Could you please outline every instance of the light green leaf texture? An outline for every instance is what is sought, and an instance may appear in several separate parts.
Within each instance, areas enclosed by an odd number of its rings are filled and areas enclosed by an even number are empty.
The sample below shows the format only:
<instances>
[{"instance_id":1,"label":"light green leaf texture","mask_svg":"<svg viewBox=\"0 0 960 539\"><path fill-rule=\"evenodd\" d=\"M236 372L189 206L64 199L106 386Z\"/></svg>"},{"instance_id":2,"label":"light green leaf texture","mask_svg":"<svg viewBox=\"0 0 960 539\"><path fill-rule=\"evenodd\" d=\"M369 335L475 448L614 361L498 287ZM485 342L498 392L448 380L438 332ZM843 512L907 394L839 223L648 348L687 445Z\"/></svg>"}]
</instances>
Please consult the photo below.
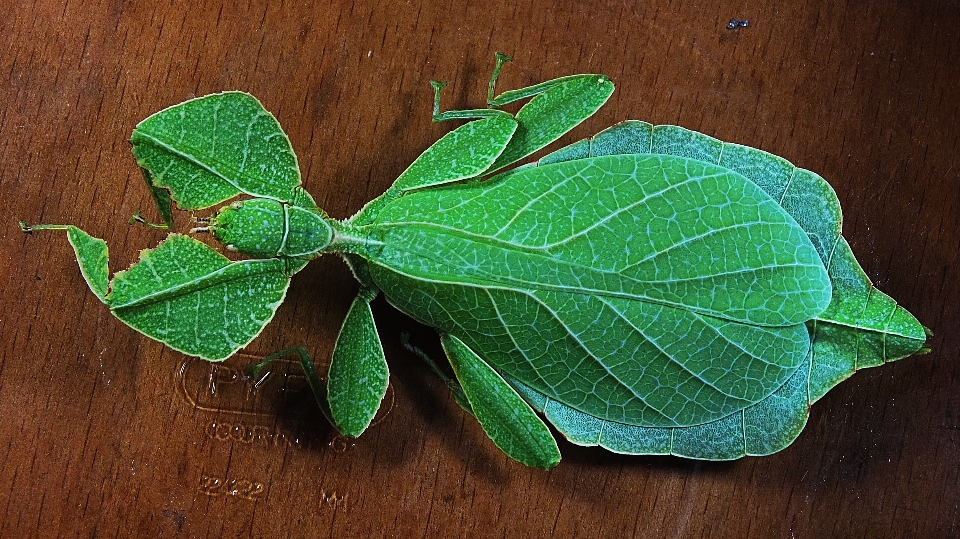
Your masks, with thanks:
<instances>
[{"instance_id":1,"label":"light green leaf texture","mask_svg":"<svg viewBox=\"0 0 960 539\"><path fill-rule=\"evenodd\" d=\"M77 227L71 225L67 227L68 241L74 249L82 275L90 288L101 301L105 301L108 290L108 278L109 274L108 263L108 248L105 241L91 236Z\"/></svg>"},{"instance_id":2,"label":"light green leaf texture","mask_svg":"<svg viewBox=\"0 0 960 539\"><path fill-rule=\"evenodd\" d=\"M750 182L717 166L669 156L628 155L524 169L480 184L446 186L404 196L384 208L373 227L382 245L369 265L372 277L393 304L434 326L457 336L494 366L555 399L602 419L644 426L689 426L721 418L767 397L792 375L808 353L809 339L803 322L822 312L830 300L830 283L816 252L800 228L770 197Z\"/></svg>"},{"instance_id":3,"label":"light green leaf texture","mask_svg":"<svg viewBox=\"0 0 960 539\"><path fill-rule=\"evenodd\" d=\"M444 350L468 400L470 408L491 440L510 457L526 465L549 469L559 463L561 456L555 440L547 427L507 382L472 350L454 336L443 333L441 340Z\"/></svg>"},{"instance_id":4,"label":"light green leaf texture","mask_svg":"<svg viewBox=\"0 0 960 539\"><path fill-rule=\"evenodd\" d=\"M368 203L350 221L358 225L366 224L375 219L382 207L407 191L470 179L483 174L504 150L517 128L517 122L512 116L504 114L472 121L453 130L429 147L401 174L388 191Z\"/></svg>"},{"instance_id":5,"label":"light green leaf texture","mask_svg":"<svg viewBox=\"0 0 960 539\"><path fill-rule=\"evenodd\" d=\"M908 313L870 285L840 234L840 210L836 196L824 179L765 152L720 141L682 128L627 122L543 158L536 166L522 167L486 182L452 185L410 194L386 206L372 226L382 244L370 264L370 273L394 306L460 338L505 376L574 443L603 446L617 452L671 454L703 459L726 459L773 453L790 444L804 426L810 404L857 368L905 357L923 347L925 329Z\"/></svg>"},{"instance_id":6,"label":"light green leaf texture","mask_svg":"<svg viewBox=\"0 0 960 539\"><path fill-rule=\"evenodd\" d=\"M246 260L232 263L225 257L199 241L179 234L172 234L155 249L142 251L139 261L126 271L118 272L111 283L112 289L104 301L119 319L140 332L186 354L212 361L222 361L251 341L272 318L285 295L293 270L281 259Z\"/></svg>"},{"instance_id":7,"label":"light green leaf texture","mask_svg":"<svg viewBox=\"0 0 960 539\"><path fill-rule=\"evenodd\" d=\"M301 182L298 164L289 140L277 121L253 96L242 92L226 92L193 99L155 113L137 125L131 138L134 153L152 188L167 188L181 209L202 209L227 200L241 193L288 202L294 199L295 189Z\"/></svg>"},{"instance_id":8,"label":"light green leaf texture","mask_svg":"<svg viewBox=\"0 0 960 539\"><path fill-rule=\"evenodd\" d=\"M550 86L549 90L539 94L531 100L518 111L516 118L518 125L516 133L497 160L490 168L490 172L494 172L515 162L541 149L554 141L597 111L614 92L614 84L604 75L585 74L564 77L533 87L527 90ZM516 93L516 97L507 97L507 103L527 93L522 91L506 92L501 98Z\"/></svg>"},{"instance_id":9,"label":"light green leaf texture","mask_svg":"<svg viewBox=\"0 0 960 539\"><path fill-rule=\"evenodd\" d=\"M354 300L340 330L331 359L326 392L331 420L341 434L353 437L359 436L371 423L387 390L389 379L388 367L370 306L370 301L375 294L362 292Z\"/></svg>"},{"instance_id":10,"label":"light green leaf texture","mask_svg":"<svg viewBox=\"0 0 960 539\"><path fill-rule=\"evenodd\" d=\"M669 454L701 459L724 460L750 455L767 455L783 449L798 436L808 418L809 406L858 369L893 361L921 351L926 339L926 329L908 312L872 285L842 236L840 205L832 188L819 175L795 167L782 158L752 148L721 142L705 135L674 126L655 126L642 122L625 122L589 139L560 150L541 160L540 164L607 154L657 151L678 153L725 165L749 178L776 199L803 227L827 267L834 292L828 309L807 323L811 342L809 354L787 381L769 397L724 418L695 426L674 428L645 428L599 419L541 394L515 379L510 380L521 393L575 444L599 445L616 452L632 454Z\"/></svg>"},{"instance_id":11,"label":"light green leaf texture","mask_svg":"<svg viewBox=\"0 0 960 539\"><path fill-rule=\"evenodd\" d=\"M464 179L478 176L490 167L502 152L512 138L517 127L517 122L511 116L503 115L472 121L448 133L417 158L396 180L390 191L403 191L458 181Z\"/></svg>"}]
</instances>

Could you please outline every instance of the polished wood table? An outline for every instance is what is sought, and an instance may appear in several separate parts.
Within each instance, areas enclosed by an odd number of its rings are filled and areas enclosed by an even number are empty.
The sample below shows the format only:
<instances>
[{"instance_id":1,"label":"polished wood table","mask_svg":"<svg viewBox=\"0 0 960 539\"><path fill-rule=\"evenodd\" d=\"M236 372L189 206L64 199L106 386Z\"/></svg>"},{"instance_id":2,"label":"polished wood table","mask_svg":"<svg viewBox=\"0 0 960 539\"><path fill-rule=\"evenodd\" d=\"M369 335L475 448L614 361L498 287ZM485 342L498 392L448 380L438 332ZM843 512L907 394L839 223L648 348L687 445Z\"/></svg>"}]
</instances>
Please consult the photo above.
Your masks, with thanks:
<instances>
[{"instance_id":1,"label":"polished wood table","mask_svg":"<svg viewBox=\"0 0 960 539\"><path fill-rule=\"evenodd\" d=\"M960 4L951 0L862 2L827 0L768 2L591 2L562 0L390 2L12 0L0 6L0 190L5 216L0 232L2 291L0 388L0 537L738 537L959 537L960 517ZM431 79L448 80L444 108L481 107L495 50L513 55L499 87L514 88L573 73L605 73L618 89L604 109L565 139L569 143L627 118L677 125L769 151L822 175L835 187L844 209L844 233L869 277L934 331L930 353L855 374L815 405L805 430L792 446L773 456L714 463L663 457L628 457L560 442L565 460L549 473L525 468L502 456L423 364L399 344L402 331L433 355L441 354L434 334L377 300L374 310L392 372L386 403L374 426L358 440L338 438L318 413L296 364L283 363L259 389L244 378L243 365L282 347L304 345L323 365L357 286L339 259L321 258L299 274L276 318L244 354L218 366L192 360L136 333L115 319L87 289L63 235L24 235L16 221L74 223L110 244L113 272L125 268L165 233L125 223L138 208L156 218L127 141L134 124L157 110L195 96L230 89L249 90L279 118L299 156L306 187L333 217L348 217L385 189L422 150L452 127L430 122ZM178 229L189 229L189 214L178 214ZM728 30L732 18L750 22Z\"/></svg>"}]
</instances>

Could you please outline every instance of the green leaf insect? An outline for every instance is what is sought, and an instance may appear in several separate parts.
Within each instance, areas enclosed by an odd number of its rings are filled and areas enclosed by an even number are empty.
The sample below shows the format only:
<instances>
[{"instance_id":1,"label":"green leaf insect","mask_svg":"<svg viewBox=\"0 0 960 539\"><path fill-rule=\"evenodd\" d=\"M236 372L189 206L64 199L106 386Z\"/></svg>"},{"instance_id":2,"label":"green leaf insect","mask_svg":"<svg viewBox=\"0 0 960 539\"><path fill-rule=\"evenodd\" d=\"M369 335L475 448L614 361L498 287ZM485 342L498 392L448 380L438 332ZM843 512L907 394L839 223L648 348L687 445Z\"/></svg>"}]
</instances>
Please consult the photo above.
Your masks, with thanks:
<instances>
[{"instance_id":1,"label":"green leaf insect","mask_svg":"<svg viewBox=\"0 0 960 539\"><path fill-rule=\"evenodd\" d=\"M434 121L469 120L430 146L386 191L343 222L328 217L302 188L297 158L276 119L247 93L229 92L194 99L156 113L137 125L131 138L134 153L165 224L172 227L172 200L180 209L201 210L236 198L197 227L248 258L235 263L196 239L175 233L109 282L106 244L69 225L20 225L26 230L65 229L89 288L127 325L181 352L220 362L256 338L283 300L292 276L321 253L339 253L361 285L337 338L326 382L321 381L304 349L296 349L322 411L343 435L359 436L370 423L388 386L388 369L369 303L382 293L393 306L437 330L454 376L414 348L451 388L458 403L475 416L492 441L510 457L529 466L551 468L561 457L545 418L571 442L628 454L668 454L697 459L722 460L777 452L793 442L805 424L810 405L854 371L923 352L928 332L913 316L871 285L841 234L841 211L835 192L821 177L761 150L720 141L684 128L627 121L530 163L502 171L559 138L597 111L614 91L611 81L601 74L568 76L494 97L495 83L506 56L498 54L485 109L440 112L441 83L435 83ZM528 99L514 116L500 106Z\"/></svg>"}]
</instances>

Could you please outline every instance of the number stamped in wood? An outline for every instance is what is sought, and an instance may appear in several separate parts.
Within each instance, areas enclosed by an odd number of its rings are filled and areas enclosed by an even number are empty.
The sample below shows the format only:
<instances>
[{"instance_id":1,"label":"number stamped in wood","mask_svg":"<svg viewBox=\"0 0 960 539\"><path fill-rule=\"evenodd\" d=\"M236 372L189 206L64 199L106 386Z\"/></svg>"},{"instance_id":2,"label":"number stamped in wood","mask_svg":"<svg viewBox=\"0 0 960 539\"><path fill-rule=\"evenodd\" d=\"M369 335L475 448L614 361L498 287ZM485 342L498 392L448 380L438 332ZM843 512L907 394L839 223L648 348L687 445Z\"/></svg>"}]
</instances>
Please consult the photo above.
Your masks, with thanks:
<instances>
[{"instance_id":1,"label":"number stamped in wood","mask_svg":"<svg viewBox=\"0 0 960 539\"><path fill-rule=\"evenodd\" d=\"M266 488L263 482L240 478L218 477L204 474L200 476L199 487L199 491L204 494L210 496L222 496L245 499L253 501L261 499L265 494Z\"/></svg>"}]
</instances>

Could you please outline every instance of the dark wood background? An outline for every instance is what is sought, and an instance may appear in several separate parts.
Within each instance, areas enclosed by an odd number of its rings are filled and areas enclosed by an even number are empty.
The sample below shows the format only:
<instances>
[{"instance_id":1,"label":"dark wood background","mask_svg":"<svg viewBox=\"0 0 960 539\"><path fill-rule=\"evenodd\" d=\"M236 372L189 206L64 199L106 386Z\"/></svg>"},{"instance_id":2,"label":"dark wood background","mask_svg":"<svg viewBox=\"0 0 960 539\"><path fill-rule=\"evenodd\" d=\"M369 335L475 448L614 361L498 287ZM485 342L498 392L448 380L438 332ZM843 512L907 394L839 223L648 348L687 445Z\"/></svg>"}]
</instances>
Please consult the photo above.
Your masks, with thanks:
<instances>
[{"instance_id":1,"label":"dark wood background","mask_svg":"<svg viewBox=\"0 0 960 539\"><path fill-rule=\"evenodd\" d=\"M0 242L2 360L0 364L0 536L7 537L535 537L960 537L960 286L958 282L960 206L960 2L843 0L603 2L556 0L398 2L350 1L282 2L27 0L3 2L0 8L0 196L4 205ZM126 267L165 234L125 224L137 207L156 217L126 141L135 123L161 108L210 92L239 88L257 95L283 124L299 156L307 188L333 217L347 217L386 188L414 157L451 127L430 122L430 79L449 80L444 107L480 107L496 49L514 55L501 80L503 90L582 71L608 74L618 86L612 100L567 142L628 118L680 125L775 153L828 178L843 203L846 235L869 277L934 331L932 353L855 374L815 405L805 431L791 447L773 456L726 463L701 463L674 458L618 456L561 442L564 461L550 473L526 469L501 455L421 363L398 344L401 330L433 354L440 353L434 336L378 300L374 308L392 371L392 387L378 423L356 442L337 438L320 417L294 368L255 391L239 376L241 364L282 347L304 344L323 364L357 285L337 258L317 260L297 277L275 320L243 356L217 367L190 361L122 325L88 292L62 234L23 235L16 220L76 224L110 243L113 272ZM726 29L732 17L750 20L748 28Z\"/></svg>"}]
</instances>

